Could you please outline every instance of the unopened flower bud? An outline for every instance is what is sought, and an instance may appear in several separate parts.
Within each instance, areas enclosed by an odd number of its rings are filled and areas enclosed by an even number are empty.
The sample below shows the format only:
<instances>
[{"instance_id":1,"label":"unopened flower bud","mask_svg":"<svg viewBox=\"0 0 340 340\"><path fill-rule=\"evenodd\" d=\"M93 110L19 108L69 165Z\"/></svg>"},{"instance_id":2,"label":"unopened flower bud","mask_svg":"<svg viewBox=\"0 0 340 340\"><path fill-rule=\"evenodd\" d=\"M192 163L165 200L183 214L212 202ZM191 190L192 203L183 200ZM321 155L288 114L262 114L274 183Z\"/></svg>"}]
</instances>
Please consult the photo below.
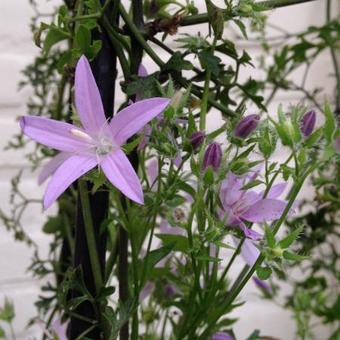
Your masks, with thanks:
<instances>
[{"instance_id":1,"label":"unopened flower bud","mask_svg":"<svg viewBox=\"0 0 340 340\"><path fill-rule=\"evenodd\" d=\"M203 166L204 170L210 166L212 167L214 171L217 171L220 166L222 157L222 151L221 146L217 143L216 142L209 144L209 145L206 150L204 155Z\"/></svg>"},{"instance_id":2,"label":"unopened flower bud","mask_svg":"<svg viewBox=\"0 0 340 340\"><path fill-rule=\"evenodd\" d=\"M194 132L191 136L190 141L193 149L196 149L200 147L200 146L204 141L205 137L205 133L202 131L196 131L198 132Z\"/></svg>"},{"instance_id":3,"label":"unopened flower bud","mask_svg":"<svg viewBox=\"0 0 340 340\"><path fill-rule=\"evenodd\" d=\"M316 120L316 114L314 110L311 110L304 114L301 120L301 131L303 135L307 137L308 136L313 132L315 126Z\"/></svg>"},{"instance_id":4,"label":"unopened flower bud","mask_svg":"<svg viewBox=\"0 0 340 340\"><path fill-rule=\"evenodd\" d=\"M172 284L166 284L165 288L164 289L164 294L166 298L172 298L175 294L176 296L177 291L176 287Z\"/></svg>"},{"instance_id":5,"label":"unopened flower bud","mask_svg":"<svg viewBox=\"0 0 340 340\"><path fill-rule=\"evenodd\" d=\"M256 128L260 119L260 116L256 114L252 114L247 116L240 121L235 128L234 133L235 136L243 139L249 136Z\"/></svg>"},{"instance_id":6,"label":"unopened flower bud","mask_svg":"<svg viewBox=\"0 0 340 340\"><path fill-rule=\"evenodd\" d=\"M175 109L177 109L179 106L181 102L183 95L182 91L176 91L170 102L170 106L171 106Z\"/></svg>"}]
</instances>

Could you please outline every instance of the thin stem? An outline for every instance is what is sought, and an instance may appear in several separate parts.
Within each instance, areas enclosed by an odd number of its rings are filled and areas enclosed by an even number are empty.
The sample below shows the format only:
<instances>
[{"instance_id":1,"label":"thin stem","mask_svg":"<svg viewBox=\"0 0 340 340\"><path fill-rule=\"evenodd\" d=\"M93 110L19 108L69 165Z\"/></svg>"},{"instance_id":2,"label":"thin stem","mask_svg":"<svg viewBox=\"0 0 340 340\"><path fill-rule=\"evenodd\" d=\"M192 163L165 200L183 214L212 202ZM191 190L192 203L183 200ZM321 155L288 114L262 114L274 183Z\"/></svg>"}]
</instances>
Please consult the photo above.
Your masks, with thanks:
<instances>
[{"instance_id":1,"label":"thin stem","mask_svg":"<svg viewBox=\"0 0 340 340\"><path fill-rule=\"evenodd\" d=\"M97 250L97 246L95 236L90 204L88 194L88 190L86 182L82 180L79 180L78 185L78 190L79 190L82 207L83 218L85 227L85 231L90 260L96 291L97 294L99 294L103 281L100 267L101 268L98 254Z\"/></svg>"},{"instance_id":2,"label":"thin stem","mask_svg":"<svg viewBox=\"0 0 340 340\"><path fill-rule=\"evenodd\" d=\"M333 46L330 46L330 51L333 65L335 73L336 79L336 109L339 110L340 108L340 72L336 54L335 50ZM327 0L326 7L326 18L328 24L331 20L331 0Z\"/></svg>"},{"instance_id":3,"label":"thin stem","mask_svg":"<svg viewBox=\"0 0 340 340\"><path fill-rule=\"evenodd\" d=\"M263 1L256 3L257 5L262 6L262 10L264 11L286 6L305 3L313 1L315 0L269 0L267 1ZM202 13L200 14L187 16L182 18L181 23L180 21L180 26L187 26L199 24L206 23L210 20L209 19L208 13ZM226 18L227 21L230 17L229 14ZM236 16L236 14L232 14L232 16Z\"/></svg>"}]
</instances>

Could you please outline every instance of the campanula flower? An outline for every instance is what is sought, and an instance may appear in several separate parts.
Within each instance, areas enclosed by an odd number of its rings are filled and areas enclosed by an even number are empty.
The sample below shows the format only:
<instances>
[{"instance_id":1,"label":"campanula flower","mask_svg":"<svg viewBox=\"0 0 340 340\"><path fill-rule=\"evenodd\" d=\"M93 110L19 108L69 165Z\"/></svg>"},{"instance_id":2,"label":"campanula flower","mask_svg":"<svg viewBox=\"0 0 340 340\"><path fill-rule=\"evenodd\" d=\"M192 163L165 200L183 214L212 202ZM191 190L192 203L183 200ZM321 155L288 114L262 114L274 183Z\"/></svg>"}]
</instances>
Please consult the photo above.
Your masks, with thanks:
<instances>
[{"instance_id":1,"label":"campanula flower","mask_svg":"<svg viewBox=\"0 0 340 340\"><path fill-rule=\"evenodd\" d=\"M312 110L304 114L301 120L301 126L300 126L302 134L306 137L308 137L313 131L315 126L316 120L316 114L314 110Z\"/></svg>"},{"instance_id":2,"label":"campanula flower","mask_svg":"<svg viewBox=\"0 0 340 340\"><path fill-rule=\"evenodd\" d=\"M248 137L257 127L258 123L260 119L260 116L256 114L252 114L243 118L237 125L234 130L234 136L243 139Z\"/></svg>"},{"instance_id":3,"label":"campanula flower","mask_svg":"<svg viewBox=\"0 0 340 340\"><path fill-rule=\"evenodd\" d=\"M218 143L214 142L210 144L209 144L205 152L203 162L203 169L207 169L210 165L214 171L217 171L220 166L222 158L222 151L221 147Z\"/></svg>"},{"instance_id":4,"label":"campanula flower","mask_svg":"<svg viewBox=\"0 0 340 340\"><path fill-rule=\"evenodd\" d=\"M264 291L268 293L271 293L272 291L271 287L264 281L259 279L260 278L254 277L253 276L253 281L257 287Z\"/></svg>"},{"instance_id":5,"label":"campanula flower","mask_svg":"<svg viewBox=\"0 0 340 340\"><path fill-rule=\"evenodd\" d=\"M55 171L47 187L44 198L44 209L48 208L74 181L98 165L111 183L126 196L139 204L143 204L143 191L138 177L130 162L122 149L122 145L132 136L139 131L151 120L162 112L169 103L169 99L163 98L152 98L140 101L125 108L118 113L108 122L105 116L99 92L89 64L83 55L79 60L76 68L75 81L75 103L82 127L59 121L41 117L26 116L21 118L20 124L24 134L37 142L67 154L58 155L59 159L50 162L48 172ZM46 177L46 172L42 177ZM60 162L59 166L55 165Z\"/></svg>"},{"instance_id":6,"label":"campanula flower","mask_svg":"<svg viewBox=\"0 0 340 340\"><path fill-rule=\"evenodd\" d=\"M244 233L245 237L255 240L259 239L263 236L253 230L249 229L244 222L262 223L279 219L283 212L286 206L286 202L277 198L283 191L285 187L285 183L281 183L273 186L266 198L263 198L263 193L259 193L252 190L243 190L242 188L246 183L250 176L237 176L231 172L229 172L227 178L222 183L220 191L220 198L223 208L222 217L227 216L227 224L233 226L238 226Z\"/></svg>"}]
</instances>

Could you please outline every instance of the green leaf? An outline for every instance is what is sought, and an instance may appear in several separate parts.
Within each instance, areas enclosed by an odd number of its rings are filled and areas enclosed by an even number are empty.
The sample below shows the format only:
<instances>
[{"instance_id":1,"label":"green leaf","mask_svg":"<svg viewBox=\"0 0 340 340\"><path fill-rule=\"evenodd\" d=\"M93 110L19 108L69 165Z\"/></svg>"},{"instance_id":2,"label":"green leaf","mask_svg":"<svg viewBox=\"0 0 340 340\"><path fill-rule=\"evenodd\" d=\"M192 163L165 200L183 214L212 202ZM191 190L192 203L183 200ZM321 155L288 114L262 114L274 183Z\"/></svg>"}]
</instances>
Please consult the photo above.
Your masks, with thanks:
<instances>
[{"instance_id":1,"label":"green leaf","mask_svg":"<svg viewBox=\"0 0 340 340\"><path fill-rule=\"evenodd\" d=\"M209 70L213 75L218 76L220 72L220 67L221 59L213 54L213 52L208 50L204 50L198 54L199 59L201 64L201 67L206 70Z\"/></svg>"},{"instance_id":2,"label":"green leaf","mask_svg":"<svg viewBox=\"0 0 340 340\"><path fill-rule=\"evenodd\" d=\"M247 190L257 186L264 183L262 182L264 181L258 180L254 180L249 182L240 189L242 190Z\"/></svg>"},{"instance_id":3,"label":"green leaf","mask_svg":"<svg viewBox=\"0 0 340 340\"><path fill-rule=\"evenodd\" d=\"M328 144L332 143L333 141L334 134L336 130L336 125L335 118L327 101L325 101L324 108L325 121L324 126L324 134Z\"/></svg>"},{"instance_id":4,"label":"green leaf","mask_svg":"<svg viewBox=\"0 0 340 340\"><path fill-rule=\"evenodd\" d=\"M266 225L265 230L265 235L267 244L270 248L274 248L276 244L275 236L274 235L270 227Z\"/></svg>"},{"instance_id":5,"label":"green leaf","mask_svg":"<svg viewBox=\"0 0 340 340\"><path fill-rule=\"evenodd\" d=\"M84 54L86 54L90 47L91 43L91 33L89 29L85 26L83 25L79 25L76 31L75 36L75 42L76 44Z\"/></svg>"},{"instance_id":6,"label":"green leaf","mask_svg":"<svg viewBox=\"0 0 340 340\"><path fill-rule=\"evenodd\" d=\"M0 325L0 338L5 338L5 334L6 335L4 330Z\"/></svg>"},{"instance_id":7,"label":"green leaf","mask_svg":"<svg viewBox=\"0 0 340 340\"><path fill-rule=\"evenodd\" d=\"M287 260L292 261L301 261L306 259L309 257L299 255L288 251L286 249L283 253L283 257Z\"/></svg>"},{"instance_id":8,"label":"green leaf","mask_svg":"<svg viewBox=\"0 0 340 340\"><path fill-rule=\"evenodd\" d=\"M209 23L212 28L217 39L221 39L223 33L224 27L224 10L221 9L214 5L211 0L206 0L206 3L208 14Z\"/></svg>"},{"instance_id":9,"label":"green leaf","mask_svg":"<svg viewBox=\"0 0 340 340\"><path fill-rule=\"evenodd\" d=\"M260 267L256 269L256 271L257 275L260 280L266 280L270 277L272 273L272 269L269 267Z\"/></svg>"},{"instance_id":10,"label":"green leaf","mask_svg":"<svg viewBox=\"0 0 340 340\"><path fill-rule=\"evenodd\" d=\"M70 34L68 32L64 31L53 24L49 26L49 30L45 38L44 42L44 46L43 51L44 49L45 54L48 54L53 45L57 44L57 43L67 39L71 38Z\"/></svg>"},{"instance_id":11,"label":"green leaf","mask_svg":"<svg viewBox=\"0 0 340 340\"><path fill-rule=\"evenodd\" d=\"M170 234L156 234L155 236L162 240L163 244L166 246L171 247L175 251L179 251L184 253L188 253L189 249L189 244L187 239L185 236Z\"/></svg>"},{"instance_id":12,"label":"green leaf","mask_svg":"<svg viewBox=\"0 0 340 340\"><path fill-rule=\"evenodd\" d=\"M48 221L44 224L43 228L43 232L47 234L54 234L59 231L61 230L61 226L63 225L62 217L61 216L58 216L54 217L49 217Z\"/></svg>"},{"instance_id":13,"label":"green leaf","mask_svg":"<svg viewBox=\"0 0 340 340\"><path fill-rule=\"evenodd\" d=\"M246 30L246 27L242 21L238 19L233 19L234 23L238 26L241 32L245 39L249 39L248 38Z\"/></svg>"},{"instance_id":14,"label":"green leaf","mask_svg":"<svg viewBox=\"0 0 340 340\"><path fill-rule=\"evenodd\" d=\"M286 249L297 239L304 227L303 225L302 225L297 228L291 233L287 236L281 240L280 240L278 244L281 248Z\"/></svg>"},{"instance_id":15,"label":"green leaf","mask_svg":"<svg viewBox=\"0 0 340 340\"><path fill-rule=\"evenodd\" d=\"M150 252L149 253L147 257L147 272L150 268L151 269L160 261L165 257L173 250L176 243L176 242L172 241L174 242L168 242L167 245L157 249Z\"/></svg>"},{"instance_id":16,"label":"green leaf","mask_svg":"<svg viewBox=\"0 0 340 340\"><path fill-rule=\"evenodd\" d=\"M179 52L175 52L163 67L162 69L166 71L176 71L189 70L193 69L193 67L192 63L184 59L183 55Z\"/></svg>"},{"instance_id":17,"label":"green leaf","mask_svg":"<svg viewBox=\"0 0 340 340\"><path fill-rule=\"evenodd\" d=\"M318 141L321 137L323 130L322 128L318 128L310 135L305 139L304 143L306 147L313 147Z\"/></svg>"},{"instance_id":18,"label":"green leaf","mask_svg":"<svg viewBox=\"0 0 340 340\"><path fill-rule=\"evenodd\" d=\"M4 321L8 323L11 323L15 316L14 307L13 303L9 300L6 297L5 300L4 307L2 308L0 308L0 320Z\"/></svg>"},{"instance_id":19,"label":"green leaf","mask_svg":"<svg viewBox=\"0 0 340 340\"><path fill-rule=\"evenodd\" d=\"M214 182L214 174L213 169L209 166L206 170L204 174L203 179L204 183L209 186L213 184Z\"/></svg>"}]
</instances>

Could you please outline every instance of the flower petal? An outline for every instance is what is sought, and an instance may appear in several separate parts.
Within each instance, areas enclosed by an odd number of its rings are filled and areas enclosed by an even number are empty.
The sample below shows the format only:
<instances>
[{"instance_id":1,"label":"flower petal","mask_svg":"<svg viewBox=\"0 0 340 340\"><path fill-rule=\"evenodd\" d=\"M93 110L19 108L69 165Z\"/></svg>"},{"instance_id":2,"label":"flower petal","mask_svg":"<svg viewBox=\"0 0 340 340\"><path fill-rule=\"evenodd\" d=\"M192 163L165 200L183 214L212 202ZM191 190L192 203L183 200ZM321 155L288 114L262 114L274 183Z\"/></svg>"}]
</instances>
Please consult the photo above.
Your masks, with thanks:
<instances>
[{"instance_id":1,"label":"flower petal","mask_svg":"<svg viewBox=\"0 0 340 340\"><path fill-rule=\"evenodd\" d=\"M242 214L241 218L248 221L255 223L261 223L267 221L271 221L276 220L280 218L287 204L286 202L280 200L274 199L263 199L256 202L246 211Z\"/></svg>"},{"instance_id":2,"label":"flower petal","mask_svg":"<svg viewBox=\"0 0 340 340\"><path fill-rule=\"evenodd\" d=\"M46 209L78 178L86 173L97 165L96 157L89 157L83 156L73 155L61 164L55 172L47 187L44 198L44 208Z\"/></svg>"},{"instance_id":3,"label":"flower petal","mask_svg":"<svg viewBox=\"0 0 340 340\"><path fill-rule=\"evenodd\" d=\"M78 114L82 124L86 131L93 133L99 132L106 124L106 119L99 91L88 61L85 56L82 56L77 63L75 75L75 102Z\"/></svg>"},{"instance_id":4,"label":"flower petal","mask_svg":"<svg viewBox=\"0 0 340 340\"><path fill-rule=\"evenodd\" d=\"M279 197L284 191L287 185L287 183L283 182L272 186L272 187L269 191L266 198L269 198L274 199Z\"/></svg>"},{"instance_id":5,"label":"flower petal","mask_svg":"<svg viewBox=\"0 0 340 340\"><path fill-rule=\"evenodd\" d=\"M64 152L60 152L46 163L39 174L38 179L38 184L41 185L47 178L51 176L64 161L71 156L69 153Z\"/></svg>"},{"instance_id":6,"label":"flower petal","mask_svg":"<svg viewBox=\"0 0 340 340\"><path fill-rule=\"evenodd\" d=\"M245 239L241 247L241 255L244 260L249 266L253 266L260 254L260 252L259 250L250 239Z\"/></svg>"},{"instance_id":7,"label":"flower petal","mask_svg":"<svg viewBox=\"0 0 340 340\"><path fill-rule=\"evenodd\" d=\"M126 140L138 132L150 121L162 112L166 107L169 104L170 100L166 98L160 98L156 97L139 101L130 105L122 110L114 116L110 123L110 126L114 140L119 146L126 142Z\"/></svg>"},{"instance_id":8,"label":"flower petal","mask_svg":"<svg viewBox=\"0 0 340 340\"><path fill-rule=\"evenodd\" d=\"M62 151L73 153L85 152L88 150L89 146L88 142L72 134L71 131L75 129L80 130L80 129L71 124L59 121L41 117L25 116L20 119L20 125L24 134L37 142L49 147Z\"/></svg>"},{"instance_id":9,"label":"flower petal","mask_svg":"<svg viewBox=\"0 0 340 340\"><path fill-rule=\"evenodd\" d=\"M137 175L130 162L122 150L117 150L112 153L108 155L101 161L100 165L104 172L106 176L114 186L122 192L126 196L132 200L140 204L143 204L143 193L140 181Z\"/></svg>"},{"instance_id":10,"label":"flower petal","mask_svg":"<svg viewBox=\"0 0 340 340\"><path fill-rule=\"evenodd\" d=\"M220 199L224 207L224 208L231 207L235 202L239 200L241 196L241 195L245 192L241 191L242 186L242 182L239 177L235 175L231 172L229 172L227 178L222 182L220 192Z\"/></svg>"}]
</instances>

